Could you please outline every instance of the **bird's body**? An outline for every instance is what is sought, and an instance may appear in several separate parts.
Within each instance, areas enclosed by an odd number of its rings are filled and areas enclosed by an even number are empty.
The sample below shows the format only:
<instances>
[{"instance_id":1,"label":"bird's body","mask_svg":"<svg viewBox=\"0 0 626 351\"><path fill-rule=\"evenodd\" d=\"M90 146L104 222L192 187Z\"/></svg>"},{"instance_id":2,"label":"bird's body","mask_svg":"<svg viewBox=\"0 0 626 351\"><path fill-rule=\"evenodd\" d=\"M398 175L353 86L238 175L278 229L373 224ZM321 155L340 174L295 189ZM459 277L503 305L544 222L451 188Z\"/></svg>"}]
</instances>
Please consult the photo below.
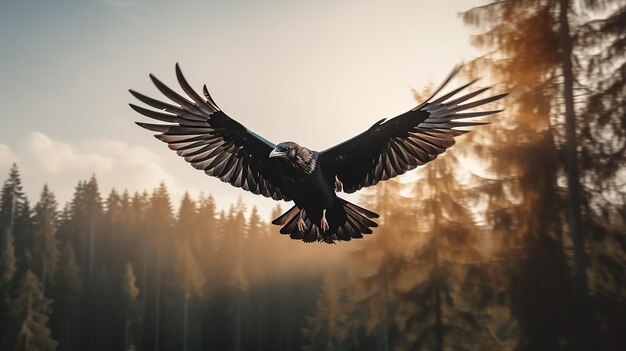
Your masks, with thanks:
<instances>
[{"instance_id":1,"label":"bird's body","mask_svg":"<svg viewBox=\"0 0 626 351\"><path fill-rule=\"evenodd\" d=\"M322 210L332 208L336 205L337 197L332 184L321 168L319 164L315 164L310 174L304 173L298 171L294 175L293 168L288 162L284 161L280 163L281 174L285 174L284 179L285 188L297 207L305 211L306 217L313 223L320 223L322 215Z\"/></svg>"},{"instance_id":2,"label":"bird's body","mask_svg":"<svg viewBox=\"0 0 626 351\"><path fill-rule=\"evenodd\" d=\"M387 121L381 120L366 131L351 139L321 152L313 151L294 142L286 142L275 145L252 132L220 111L204 86L204 100L191 88L176 64L176 72L179 83L191 100L178 94L150 75L157 88L177 105L161 102L131 90L132 95L158 110L151 110L131 104L132 108L143 115L169 124L136 123L142 127L161 134L154 135L196 168L242 189L277 200L294 201L295 205L271 223L282 226L279 232L307 242L321 241L329 243L361 238L378 225L371 219L378 218L377 214L337 197L337 190L350 193L404 173L434 159L455 143L453 138L467 132L454 128L484 124L480 122L460 122L456 120L487 115L501 111L460 112L500 99L507 94L502 94L471 102L463 103L484 92L485 88L451 99L459 92L473 83L466 84L436 99L436 95L455 74L456 69L431 98L407 112Z\"/></svg>"},{"instance_id":3,"label":"bird's body","mask_svg":"<svg viewBox=\"0 0 626 351\"><path fill-rule=\"evenodd\" d=\"M316 163L313 165L310 173L304 172L299 168L295 168L287 161L281 161L278 163L280 172L283 176L283 181L286 192L298 207L305 209L311 214L315 212L315 209L327 208L334 203L337 196L334 190L334 185L327 175L324 175L320 165ZM312 152L314 159L317 159L318 152Z\"/></svg>"}]
</instances>

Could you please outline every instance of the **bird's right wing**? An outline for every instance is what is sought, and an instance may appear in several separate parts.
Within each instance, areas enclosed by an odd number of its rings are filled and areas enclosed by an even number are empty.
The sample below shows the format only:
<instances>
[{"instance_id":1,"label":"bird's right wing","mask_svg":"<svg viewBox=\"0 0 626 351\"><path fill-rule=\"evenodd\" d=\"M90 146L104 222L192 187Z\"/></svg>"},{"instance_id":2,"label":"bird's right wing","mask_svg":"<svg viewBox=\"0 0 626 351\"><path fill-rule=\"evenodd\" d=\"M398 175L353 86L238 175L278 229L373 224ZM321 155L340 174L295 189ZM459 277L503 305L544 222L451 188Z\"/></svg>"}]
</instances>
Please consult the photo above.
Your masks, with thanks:
<instances>
[{"instance_id":1,"label":"bird's right wing","mask_svg":"<svg viewBox=\"0 0 626 351\"><path fill-rule=\"evenodd\" d=\"M249 130L220 110L209 94L205 84L203 91L205 99L199 96L186 81L177 63L176 73L179 84L192 101L176 93L152 75L149 76L157 88L177 105L167 103L151 98L132 90L131 94L144 103L157 110L153 110L130 104L131 108L143 115L169 124L155 124L136 122L139 126L154 132L159 132L154 136L165 143L195 168L232 185L254 193L275 199L289 201L278 172L277 158L269 158L270 152L274 149L275 145Z\"/></svg>"},{"instance_id":2,"label":"bird's right wing","mask_svg":"<svg viewBox=\"0 0 626 351\"><path fill-rule=\"evenodd\" d=\"M334 174L341 183L344 191L350 193L402 174L434 159L448 148L455 144L455 137L468 132L454 128L480 125L484 122L461 121L467 118L485 116L499 112L502 110L463 112L463 111L495 101L508 94L501 94L470 102L465 102L488 90L484 88L456 97L459 92L468 87L475 81L466 84L440 97L434 98L458 72L457 67L428 100L407 112L387 121L384 119L374 124L371 128L357 136L320 153L319 158L325 173Z\"/></svg>"}]
</instances>

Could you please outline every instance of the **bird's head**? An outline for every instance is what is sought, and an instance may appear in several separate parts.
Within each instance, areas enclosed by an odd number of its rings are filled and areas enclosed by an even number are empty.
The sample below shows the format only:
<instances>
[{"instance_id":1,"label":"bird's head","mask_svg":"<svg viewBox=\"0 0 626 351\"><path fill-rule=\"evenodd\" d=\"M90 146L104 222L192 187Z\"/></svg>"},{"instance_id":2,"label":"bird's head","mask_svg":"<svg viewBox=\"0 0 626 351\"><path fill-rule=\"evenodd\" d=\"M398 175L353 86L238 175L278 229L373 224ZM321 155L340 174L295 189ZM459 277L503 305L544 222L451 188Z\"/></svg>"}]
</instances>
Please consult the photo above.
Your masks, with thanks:
<instances>
[{"instance_id":1,"label":"bird's head","mask_svg":"<svg viewBox=\"0 0 626 351\"><path fill-rule=\"evenodd\" d=\"M301 168L305 173L311 173L315 166L315 162L313 154L309 149L301 146L294 142L284 142L279 144L273 149L269 155L270 159L275 157L282 159L297 167Z\"/></svg>"},{"instance_id":2,"label":"bird's head","mask_svg":"<svg viewBox=\"0 0 626 351\"><path fill-rule=\"evenodd\" d=\"M277 157L289 161L295 162L301 147L297 144L293 142L284 142L278 144L271 152L269 155L270 158Z\"/></svg>"}]
</instances>

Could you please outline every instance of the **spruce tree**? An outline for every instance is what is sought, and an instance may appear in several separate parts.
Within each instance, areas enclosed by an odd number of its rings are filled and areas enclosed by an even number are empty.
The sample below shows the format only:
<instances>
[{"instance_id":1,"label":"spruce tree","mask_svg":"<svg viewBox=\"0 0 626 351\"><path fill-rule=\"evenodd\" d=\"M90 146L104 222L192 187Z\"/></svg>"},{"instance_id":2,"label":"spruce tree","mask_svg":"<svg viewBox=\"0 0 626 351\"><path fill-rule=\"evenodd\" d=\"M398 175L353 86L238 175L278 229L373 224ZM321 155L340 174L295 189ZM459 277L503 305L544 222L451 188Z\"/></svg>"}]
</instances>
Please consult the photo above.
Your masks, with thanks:
<instances>
[{"instance_id":1,"label":"spruce tree","mask_svg":"<svg viewBox=\"0 0 626 351\"><path fill-rule=\"evenodd\" d=\"M560 78L562 58L560 48L558 18L559 10L556 2L532 0L518 1L496 1L471 9L462 15L467 24L483 31L473 37L473 44L489 53L473 62L473 68L481 67L480 74L489 73L511 93L506 100L507 116L489 128L470 133L473 147L467 148L485 167L480 173L485 179L476 195L475 203L485 207L485 229L493 232L494 247L500 250L502 263L500 275L507 276L511 313L519 328L518 350L549 351L568 349L574 345L571 328L573 285L566 255L567 207L563 189L559 188L559 179L565 170L562 160L564 132L557 120L564 121L558 102L562 93Z\"/></svg>"},{"instance_id":2,"label":"spruce tree","mask_svg":"<svg viewBox=\"0 0 626 351\"><path fill-rule=\"evenodd\" d=\"M23 211L23 203L25 199L25 196L23 192L19 170L16 164L14 163L11 168L7 179L6 179L0 192L0 230L3 232L8 229L13 231L16 217Z\"/></svg>"},{"instance_id":3,"label":"spruce tree","mask_svg":"<svg viewBox=\"0 0 626 351\"><path fill-rule=\"evenodd\" d=\"M32 265L33 269L41 279L43 292L45 292L48 281L53 278L56 273L59 256L60 255L56 236L58 211L57 210L57 203L53 193L49 189L47 185L44 185L40 198L34 209L33 222L33 241L31 250L32 254Z\"/></svg>"},{"instance_id":4,"label":"spruce tree","mask_svg":"<svg viewBox=\"0 0 626 351\"><path fill-rule=\"evenodd\" d=\"M16 265L15 250L12 236L10 231L6 230L2 236L0 243L0 304L9 296L12 286L13 278L16 271Z\"/></svg>"},{"instance_id":5,"label":"spruce tree","mask_svg":"<svg viewBox=\"0 0 626 351\"><path fill-rule=\"evenodd\" d=\"M16 295L11 304L11 309L8 313L13 322L12 325L14 339L9 341L9 349L24 351L52 351L56 350L58 343L51 337L51 333L47 324L51 310L52 300L44 298L40 283L36 275L29 270L23 277L16 288Z\"/></svg>"},{"instance_id":6,"label":"spruce tree","mask_svg":"<svg viewBox=\"0 0 626 351\"><path fill-rule=\"evenodd\" d=\"M136 347L136 338L138 326L137 324L140 323L138 295L139 297L139 290L136 285L136 278L132 264L127 262L122 279L121 288L121 295L122 309L125 317L124 320L124 350L130 350Z\"/></svg>"},{"instance_id":7,"label":"spruce tree","mask_svg":"<svg viewBox=\"0 0 626 351\"><path fill-rule=\"evenodd\" d=\"M350 340L349 335L350 327L349 314L344 305L348 291L345 287L345 281L339 272L330 270L324 276L322 288L316 306L315 312L313 316L307 317L307 325L303 330L303 332L306 343L302 348L303 351L315 351L319 350L336 351L341 351L349 349L350 344L355 340Z\"/></svg>"},{"instance_id":8,"label":"spruce tree","mask_svg":"<svg viewBox=\"0 0 626 351\"><path fill-rule=\"evenodd\" d=\"M10 336L9 331L12 321L8 317L8 313L10 306L10 297L13 291L14 277L17 269L16 264L15 250L13 242L13 237L10 230L5 230L0 241L0 346L3 345Z\"/></svg>"},{"instance_id":9,"label":"spruce tree","mask_svg":"<svg viewBox=\"0 0 626 351\"><path fill-rule=\"evenodd\" d=\"M78 350L77 344L81 331L80 311L83 286L80 270L76 259L75 250L71 242L67 241L63 244L52 296L54 300L54 308L52 316L53 335L59 342L59 351L73 351Z\"/></svg>"},{"instance_id":10,"label":"spruce tree","mask_svg":"<svg viewBox=\"0 0 626 351\"><path fill-rule=\"evenodd\" d=\"M28 250L28 245L33 242L30 237L32 233L30 226L30 208L28 200L25 196L22 185L19 170L16 164L13 164L0 192L0 233L8 231L12 234L13 240L18 272L24 273L27 268L27 264L30 259L30 254Z\"/></svg>"},{"instance_id":11,"label":"spruce tree","mask_svg":"<svg viewBox=\"0 0 626 351\"><path fill-rule=\"evenodd\" d=\"M623 174L626 164L626 3L613 0L586 1L587 11L591 11L591 19L584 22L579 29L576 45L585 69L583 74L589 95L579 116L581 143L581 170L583 182L585 220L584 224L590 233L588 237L590 286L596 319L599 325L595 330L594 347L599 350L618 350L626 348L626 339L621 331L626 323L626 299L614 296L624 296L623 287L626 280L626 210L626 190L623 183Z\"/></svg>"},{"instance_id":12,"label":"spruce tree","mask_svg":"<svg viewBox=\"0 0 626 351\"><path fill-rule=\"evenodd\" d=\"M165 274L168 264L167 259L168 249L171 245L173 241L172 232L174 221L170 199L167 187L162 182L153 192L150 198L149 207L147 211L146 226L148 233L145 238L143 250L145 259L149 262L147 266L152 267L150 274L154 277L152 288L141 289L146 293L150 292L151 295L145 296L146 302L146 333L144 333L145 342L143 346L157 351L161 349L162 337L162 330L163 286L162 281L168 277ZM153 252L153 257L149 254ZM148 259L151 256L152 260Z\"/></svg>"}]
</instances>

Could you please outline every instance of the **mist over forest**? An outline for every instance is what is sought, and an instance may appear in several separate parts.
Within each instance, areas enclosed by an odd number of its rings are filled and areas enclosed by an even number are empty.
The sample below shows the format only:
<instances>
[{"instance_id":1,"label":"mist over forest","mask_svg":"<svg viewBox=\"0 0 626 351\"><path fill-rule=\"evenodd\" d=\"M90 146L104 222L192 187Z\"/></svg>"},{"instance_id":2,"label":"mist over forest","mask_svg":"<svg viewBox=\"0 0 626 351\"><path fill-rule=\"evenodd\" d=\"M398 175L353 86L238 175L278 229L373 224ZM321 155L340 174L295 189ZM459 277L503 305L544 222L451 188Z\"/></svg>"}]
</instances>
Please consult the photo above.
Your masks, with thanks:
<instances>
[{"instance_id":1,"label":"mist over forest","mask_svg":"<svg viewBox=\"0 0 626 351\"><path fill-rule=\"evenodd\" d=\"M626 36L626 3L613 0L507 0L486 2L459 15L473 34L469 40L483 54L463 67L464 78L485 77L484 86L495 82L497 90L511 92L497 107L507 109L460 138L454 147L416 171L416 176L386 181L363 191L358 203L382 215L379 227L363 239L331 245L290 240L269 223L291 204L277 204L270 218L262 218L256 208L241 202L218 205L210 194L186 194L179 203L172 203L166 183L139 193L116 189L103 194L96 177L77 181L72 201L58 204L52 189L45 185L36 200L26 198L18 163L5 176L0 193L0 349L32 351L118 350L151 351L179 350L364 351L416 350L626 351ZM419 103L430 91L426 89L412 92Z\"/></svg>"}]
</instances>

